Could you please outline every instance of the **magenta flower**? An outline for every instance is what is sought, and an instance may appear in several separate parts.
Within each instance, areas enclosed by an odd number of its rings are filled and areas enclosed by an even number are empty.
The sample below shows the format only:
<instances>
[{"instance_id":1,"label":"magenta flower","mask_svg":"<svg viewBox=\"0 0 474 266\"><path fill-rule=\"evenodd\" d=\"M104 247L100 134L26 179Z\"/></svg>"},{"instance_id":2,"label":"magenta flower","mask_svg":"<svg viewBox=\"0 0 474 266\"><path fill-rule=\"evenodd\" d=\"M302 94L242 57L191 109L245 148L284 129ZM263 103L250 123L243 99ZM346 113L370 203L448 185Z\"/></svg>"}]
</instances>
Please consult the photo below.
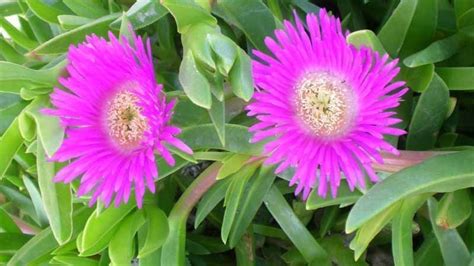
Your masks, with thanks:
<instances>
[{"instance_id":1,"label":"magenta flower","mask_svg":"<svg viewBox=\"0 0 474 266\"><path fill-rule=\"evenodd\" d=\"M255 115L259 122L250 128L254 135L252 141L256 142L267 138L271 139L264 147L264 151L269 157L266 162L279 165L275 173L279 173L290 167L295 167L295 173L289 185L297 184L296 195L303 191L303 198L307 198L312 188L317 186L319 196L326 197L329 182L332 196L336 196L343 172L351 190L357 185L365 187L364 171L374 183L378 179L371 166L372 161L383 163L380 151L398 154L397 150L383 139L383 135L403 135L405 131L391 127L402 120L392 117L396 114L392 109L399 105L400 97L408 90L404 87L404 82L392 82L400 69L396 67L397 59L389 63L387 55L382 56L367 48L359 49L347 43L339 19L330 16L323 8L319 15L307 14L307 32L297 16L295 26L288 21L284 21L284 29L275 31L276 40L267 37L264 42L273 55L268 55L260 51L253 52L261 60L253 62L254 79L259 91L255 93L254 100L248 107L250 117Z\"/></svg>"},{"instance_id":2,"label":"magenta flower","mask_svg":"<svg viewBox=\"0 0 474 266\"><path fill-rule=\"evenodd\" d=\"M158 176L158 170L155 161L155 153L161 156L171 166L175 161L164 144L169 144L191 155L192 150L174 135L180 134L180 129L169 124L175 102L166 102L162 84L156 84L149 39L145 44L141 38L134 35L131 43L124 38L120 41L111 33L109 33L110 42L94 35L86 37L86 42L69 48L67 69L69 77L60 79L60 83L69 90L56 89L50 96L55 109L46 110L47 114L58 116L66 131L67 138L51 160L62 162L72 160L70 164L59 171L53 181L68 183L79 177L81 181L77 194L81 196L93 191L90 206L100 198L107 207L115 194L115 205L128 201L133 186L137 204L141 208L146 187L152 192L156 191L154 181Z\"/></svg>"}]
</instances>

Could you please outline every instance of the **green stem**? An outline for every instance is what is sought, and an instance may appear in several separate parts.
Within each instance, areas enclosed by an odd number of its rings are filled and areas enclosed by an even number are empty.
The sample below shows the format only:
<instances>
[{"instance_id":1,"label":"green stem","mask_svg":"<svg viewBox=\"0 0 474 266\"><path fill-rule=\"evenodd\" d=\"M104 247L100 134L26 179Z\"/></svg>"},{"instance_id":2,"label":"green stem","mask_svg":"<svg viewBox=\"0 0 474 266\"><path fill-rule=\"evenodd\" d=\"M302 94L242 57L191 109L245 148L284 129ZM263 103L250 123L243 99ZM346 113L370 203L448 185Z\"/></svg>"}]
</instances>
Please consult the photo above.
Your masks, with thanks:
<instances>
[{"instance_id":1,"label":"green stem","mask_svg":"<svg viewBox=\"0 0 474 266\"><path fill-rule=\"evenodd\" d=\"M191 184L184 192L170 213L170 217L173 215L185 215L189 214L194 207L203 195L203 194L209 190L211 186L217 182L216 178L218 171L222 165L220 162L215 162L202 172Z\"/></svg>"},{"instance_id":2,"label":"green stem","mask_svg":"<svg viewBox=\"0 0 474 266\"><path fill-rule=\"evenodd\" d=\"M174 206L169 215L168 221L170 228L170 233L165 243L162 248L162 252L161 265L185 265L185 250L186 228L186 222L191 211L203 195L205 193L215 184L218 171L222 165L220 162L215 162L199 175L185 191Z\"/></svg>"}]
</instances>

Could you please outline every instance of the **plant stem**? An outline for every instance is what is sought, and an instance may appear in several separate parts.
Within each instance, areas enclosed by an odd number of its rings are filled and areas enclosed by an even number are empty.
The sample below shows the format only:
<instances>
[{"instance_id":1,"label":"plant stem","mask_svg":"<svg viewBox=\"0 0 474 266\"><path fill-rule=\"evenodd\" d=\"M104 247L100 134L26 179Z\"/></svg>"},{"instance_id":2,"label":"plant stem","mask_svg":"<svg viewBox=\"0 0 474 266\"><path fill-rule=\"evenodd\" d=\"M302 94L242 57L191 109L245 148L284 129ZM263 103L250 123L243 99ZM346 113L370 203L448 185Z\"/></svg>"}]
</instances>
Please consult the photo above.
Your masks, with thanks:
<instances>
[{"instance_id":1,"label":"plant stem","mask_svg":"<svg viewBox=\"0 0 474 266\"><path fill-rule=\"evenodd\" d=\"M382 157L384 161L384 164L374 163L372 165L375 171L380 171L394 173L399 171L405 168L421 163L426 160L437 155L446 154L452 152L440 151L408 151L400 150L400 155L395 155L387 153L382 153Z\"/></svg>"},{"instance_id":2,"label":"plant stem","mask_svg":"<svg viewBox=\"0 0 474 266\"><path fill-rule=\"evenodd\" d=\"M393 173L397 172L405 168L413 166L418 164L434 156L446 154L456 152L454 151L417 151L399 150L400 155L394 155L389 153L383 152L381 153L384 163L382 164L376 162L372 163L372 167L373 167L375 171L379 171ZM264 161L268 157L262 156L252 157L248 162L260 160Z\"/></svg>"},{"instance_id":3,"label":"plant stem","mask_svg":"<svg viewBox=\"0 0 474 266\"><path fill-rule=\"evenodd\" d=\"M205 193L209 190L212 185L216 183L217 174L222 165L220 162L214 162L192 182L179 199L174 206L169 215L168 221L170 226L170 233L165 243L162 248L162 252L161 265L185 265L185 250L186 228L186 222L191 211L203 195Z\"/></svg>"},{"instance_id":4,"label":"plant stem","mask_svg":"<svg viewBox=\"0 0 474 266\"><path fill-rule=\"evenodd\" d=\"M203 171L191 184L184 192L179 199L175 206L171 211L170 216L177 215L188 215L203 195L203 194L209 190L212 185L216 183L217 179L216 178L218 171L222 165L220 162L215 162Z\"/></svg>"},{"instance_id":5,"label":"plant stem","mask_svg":"<svg viewBox=\"0 0 474 266\"><path fill-rule=\"evenodd\" d=\"M19 218L15 216L11 216L11 217L15 223L22 232L23 234L34 235L38 234L38 233L42 230L29 224L25 222Z\"/></svg>"}]
</instances>

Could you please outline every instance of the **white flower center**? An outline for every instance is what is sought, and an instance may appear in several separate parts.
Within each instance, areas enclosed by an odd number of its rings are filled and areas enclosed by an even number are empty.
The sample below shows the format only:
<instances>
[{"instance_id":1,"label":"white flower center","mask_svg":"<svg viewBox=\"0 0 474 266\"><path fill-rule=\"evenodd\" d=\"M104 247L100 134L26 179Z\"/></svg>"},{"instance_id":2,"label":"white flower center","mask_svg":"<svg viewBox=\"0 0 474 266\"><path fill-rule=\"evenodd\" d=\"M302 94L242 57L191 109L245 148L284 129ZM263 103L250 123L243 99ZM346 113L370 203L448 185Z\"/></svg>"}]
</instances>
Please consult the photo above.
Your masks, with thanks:
<instances>
[{"instance_id":1,"label":"white flower center","mask_svg":"<svg viewBox=\"0 0 474 266\"><path fill-rule=\"evenodd\" d=\"M295 100L296 114L311 133L319 137L326 139L332 139L337 138L347 133L354 120L357 107L353 92L349 85L343 79L326 72L310 72L303 76L296 86Z\"/></svg>"},{"instance_id":2,"label":"white flower center","mask_svg":"<svg viewBox=\"0 0 474 266\"><path fill-rule=\"evenodd\" d=\"M114 96L108 103L106 121L109 134L118 145L124 148L133 148L137 146L141 143L144 133L148 128L148 123L145 117L141 114L142 109L138 104L138 97L128 91L121 91Z\"/></svg>"}]
</instances>

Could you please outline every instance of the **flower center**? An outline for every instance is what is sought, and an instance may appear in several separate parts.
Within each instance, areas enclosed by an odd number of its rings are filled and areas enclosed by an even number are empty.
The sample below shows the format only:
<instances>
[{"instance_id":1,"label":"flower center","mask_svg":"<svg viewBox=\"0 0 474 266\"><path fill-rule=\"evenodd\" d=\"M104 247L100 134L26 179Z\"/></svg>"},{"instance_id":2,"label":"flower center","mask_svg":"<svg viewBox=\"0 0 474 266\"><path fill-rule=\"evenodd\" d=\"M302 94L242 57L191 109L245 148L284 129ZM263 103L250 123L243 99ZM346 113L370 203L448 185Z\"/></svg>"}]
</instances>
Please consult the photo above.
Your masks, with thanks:
<instances>
[{"instance_id":1,"label":"flower center","mask_svg":"<svg viewBox=\"0 0 474 266\"><path fill-rule=\"evenodd\" d=\"M128 149L137 147L141 143L144 133L148 128L148 123L145 117L141 114L142 108L137 104L139 100L137 96L128 91L121 91L114 96L108 103L106 121L109 134L117 144L123 148L127 148Z\"/></svg>"},{"instance_id":2,"label":"flower center","mask_svg":"<svg viewBox=\"0 0 474 266\"><path fill-rule=\"evenodd\" d=\"M296 114L302 121L312 134L325 139L333 139L341 136L345 134L352 123L355 116L356 107L355 98L350 87L343 79L326 72L311 72L304 75L302 79L297 83L295 97Z\"/></svg>"}]
</instances>

